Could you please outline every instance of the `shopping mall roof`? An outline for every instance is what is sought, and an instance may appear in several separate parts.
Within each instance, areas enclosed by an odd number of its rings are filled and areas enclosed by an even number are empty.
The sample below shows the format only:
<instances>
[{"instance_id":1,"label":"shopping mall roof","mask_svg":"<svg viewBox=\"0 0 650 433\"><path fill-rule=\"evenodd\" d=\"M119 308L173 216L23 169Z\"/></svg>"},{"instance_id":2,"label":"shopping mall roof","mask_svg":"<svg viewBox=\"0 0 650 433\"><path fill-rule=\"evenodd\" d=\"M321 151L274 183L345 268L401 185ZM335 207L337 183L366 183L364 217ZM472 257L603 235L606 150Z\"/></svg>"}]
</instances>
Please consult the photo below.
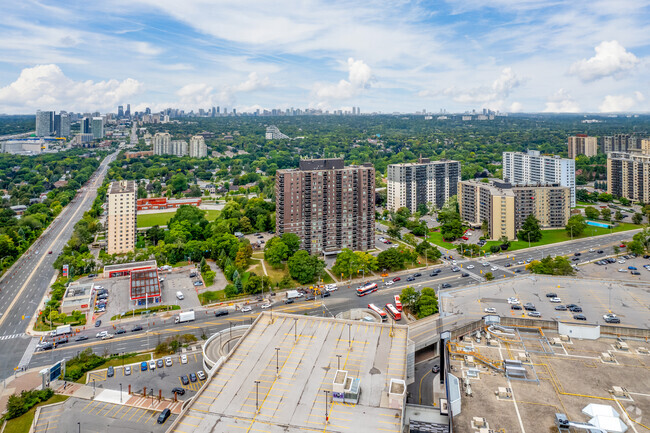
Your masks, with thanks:
<instances>
[{"instance_id":1,"label":"shopping mall roof","mask_svg":"<svg viewBox=\"0 0 650 433\"><path fill-rule=\"evenodd\" d=\"M405 387L408 328L405 326L263 312L221 364L217 364L212 374L202 388L170 427L168 431L182 433L232 432L237 430L276 432L320 431L331 432L402 432L402 408L406 399ZM333 390L345 388L345 398L357 396L357 404L333 401ZM329 417L329 424L325 419L326 410Z\"/></svg>"}]
</instances>

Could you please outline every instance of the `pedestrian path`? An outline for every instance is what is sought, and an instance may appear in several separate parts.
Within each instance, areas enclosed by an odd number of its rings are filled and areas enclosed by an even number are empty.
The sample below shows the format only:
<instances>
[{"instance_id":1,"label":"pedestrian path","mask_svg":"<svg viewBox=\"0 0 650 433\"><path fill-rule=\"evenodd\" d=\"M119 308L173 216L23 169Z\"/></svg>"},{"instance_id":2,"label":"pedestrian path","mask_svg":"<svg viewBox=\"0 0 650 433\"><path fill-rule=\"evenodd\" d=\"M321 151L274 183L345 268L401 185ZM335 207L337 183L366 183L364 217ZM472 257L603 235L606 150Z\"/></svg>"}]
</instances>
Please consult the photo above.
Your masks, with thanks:
<instances>
[{"instance_id":1,"label":"pedestrian path","mask_svg":"<svg viewBox=\"0 0 650 433\"><path fill-rule=\"evenodd\" d=\"M40 341L39 337L32 338L25 351L18 365L19 367L23 367L27 368L36 349Z\"/></svg>"},{"instance_id":2,"label":"pedestrian path","mask_svg":"<svg viewBox=\"0 0 650 433\"><path fill-rule=\"evenodd\" d=\"M7 340L22 337L27 335L24 333L18 333L16 334L12 334L4 335L0 336L0 340Z\"/></svg>"}]
</instances>

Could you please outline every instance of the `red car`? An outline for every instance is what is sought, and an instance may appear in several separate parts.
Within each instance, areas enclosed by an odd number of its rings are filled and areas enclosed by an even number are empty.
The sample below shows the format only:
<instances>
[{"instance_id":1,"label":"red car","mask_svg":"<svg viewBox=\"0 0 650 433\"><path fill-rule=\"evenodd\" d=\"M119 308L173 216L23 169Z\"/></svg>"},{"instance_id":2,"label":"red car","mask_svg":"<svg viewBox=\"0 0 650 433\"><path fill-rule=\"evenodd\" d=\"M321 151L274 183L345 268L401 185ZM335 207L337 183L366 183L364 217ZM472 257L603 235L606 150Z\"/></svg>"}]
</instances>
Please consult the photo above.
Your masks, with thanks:
<instances>
[{"instance_id":1,"label":"red car","mask_svg":"<svg viewBox=\"0 0 650 433\"><path fill-rule=\"evenodd\" d=\"M52 254L52 251L49 251L48 254Z\"/></svg>"},{"instance_id":2,"label":"red car","mask_svg":"<svg viewBox=\"0 0 650 433\"><path fill-rule=\"evenodd\" d=\"M399 277L395 277L393 280L393 282L396 282L401 280L401 278Z\"/></svg>"},{"instance_id":3,"label":"red car","mask_svg":"<svg viewBox=\"0 0 650 433\"><path fill-rule=\"evenodd\" d=\"M618 246L621 248L625 248L627 246L624 244L622 244Z\"/></svg>"},{"instance_id":4,"label":"red car","mask_svg":"<svg viewBox=\"0 0 650 433\"><path fill-rule=\"evenodd\" d=\"M466 236L463 236L462 238L463 240L467 240L470 239Z\"/></svg>"}]
</instances>

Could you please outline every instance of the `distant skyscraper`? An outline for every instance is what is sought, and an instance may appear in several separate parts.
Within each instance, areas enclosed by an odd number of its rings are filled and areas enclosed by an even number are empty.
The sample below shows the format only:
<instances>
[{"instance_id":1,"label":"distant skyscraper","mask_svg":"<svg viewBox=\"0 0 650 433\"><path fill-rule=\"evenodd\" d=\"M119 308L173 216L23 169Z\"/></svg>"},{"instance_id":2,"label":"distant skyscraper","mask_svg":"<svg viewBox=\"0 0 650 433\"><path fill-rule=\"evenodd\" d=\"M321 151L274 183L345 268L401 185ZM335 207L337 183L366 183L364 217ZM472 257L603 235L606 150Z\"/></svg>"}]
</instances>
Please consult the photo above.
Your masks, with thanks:
<instances>
[{"instance_id":1,"label":"distant skyscraper","mask_svg":"<svg viewBox=\"0 0 650 433\"><path fill-rule=\"evenodd\" d=\"M639 137L632 136L628 134L617 134L612 136L607 136L601 137L601 149L603 153L612 152L627 152L627 151L640 148L641 140Z\"/></svg>"},{"instance_id":2,"label":"distant skyscraper","mask_svg":"<svg viewBox=\"0 0 650 433\"><path fill-rule=\"evenodd\" d=\"M151 114L151 110L150 107L146 107L145 112L145 114Z\"/></svg>"},{"instance_id":3,"label":"distant skyscraper","mask_svg":"<svg viewBox=\"0 0 650 433\"><path fill-rule=\"evenodd\" d=\"M92 122L92 130L93 138L96 139L102 139L104 136L104 119L101 117L93 117Z\"/></svg>"},{"instance_id":4,"label":"distant skyscraper","mask_svg":"<svg viewBox=\"0 0 650 433\"><path fill-rule=\"evenodd\" d=\"M577 134L576 136L572 136L568 137L568 158L575 159L579 155L585 155L589 157L596 155L598 146L596 137L590 137L585 134Z\"/></svg>"},{"instance_id":5,"label":"distant skyscraper","mask_svg":"<svg viewBox=\"0 0 650 433\"><path fill-rule=\"evenodd\" d=\"M162 155L170 153L171 135L168 133L161 133L159 132L154 134L153 141L153 150L155 155Z\"/></svg>"},{"instance_id":6,"label":"distant skyscraper","mask_svg":"<svg viewBox=\"0 0 650 433\"><path fill-rule=\"evenodd\" d=\"M211 110L211 116L214 117L216 116L216 108L213 106Z\"/></svg>"},{"instance_id":7,"label":"distant skyscraper","mask_svg":"<svg viewBox=\"0 0 650 433\"><path fill-rule=\"evenodd\" d=\"M118 118L124 117L124 109L122 105L118 106Z\"/></svg>"},{"instance_id":8,"label":"distant skyscraper","mask_svg":"<svg viewBox=\"0 0 650 433\"><path fill-rule=\"evenodd\" d=\"M38 110L36 114L36 136L40 137L44 137L51 136L54 131L54 111L44 111Z\"/></svg>"},{"instance_id":9,"label":"distant skyscraper","mask_svg":"<svg viewBox=\"0 0 650 433\"><path fill-rule=\"evenodd\" d=\"M207 147L205 143L204 137L200 135L195 136L191 137L189 145L189 157L200 158L207 157Z\"/></svg>"},{"instance_id":10,"label":"distant skyscraper","mask_svg":"<svg viewBox=\"0 0 650 433\"><path fill-rule=\"evenodd\" d=\"M216 113L219 114L220 114L220 108L218 105L216 108Z\"/></svg>"},{"instance_id":11,"label":"distant skyscraper","mask_svg":"<svg viewBox=\"0 0 650 433\"><path fill-rule=\"evenodd\" d=\"M92 133L91 126L91 119L88 117L83 117L81 121L80 128L80 132L83 134L88 134Z\"/></svg>"},{"instance_id":12,"label":"distant skyscraper","mask_svg":"<svg viewBox=\"0 0 650 433\"><path fill-rule=\"evenodd\" d=\"M70 137L70 119L69 115L65 112L60 112L60 114L54 116L54 135L58 137Z\"/></svg>"},{"instance_id":13,"label":"distant skyscraper","mask_svg":"<svg viewBox=\"0 0 650 433\"><path fill-rule=\"evenodd\" d=\"M126 117L130 117L131 115L130 104L127 104L127 108L125 114Z\"/></svg>"}]
</instances>

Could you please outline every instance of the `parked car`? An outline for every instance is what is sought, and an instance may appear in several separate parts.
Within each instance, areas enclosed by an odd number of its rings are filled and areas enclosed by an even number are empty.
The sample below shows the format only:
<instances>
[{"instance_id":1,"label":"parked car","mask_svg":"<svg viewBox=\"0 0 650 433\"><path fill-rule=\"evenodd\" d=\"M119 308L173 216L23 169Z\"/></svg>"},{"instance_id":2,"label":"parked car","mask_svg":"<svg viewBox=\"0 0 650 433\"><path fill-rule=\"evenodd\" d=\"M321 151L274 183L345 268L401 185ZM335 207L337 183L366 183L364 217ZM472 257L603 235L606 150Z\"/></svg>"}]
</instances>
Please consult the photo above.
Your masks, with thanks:
<instances>
[{"instance_id":1,"label":"parked car","mask_svg":"<svg viewBox=\"0 0 650 433\"><path fill-rule=\"evenodd\" d=\"M158 359L156 362L157 369L158 368L162 368L164 367L164 363L163 359Z\"/></svg>"},{"instance_id":2,"label":"parked car","mask_svg":"<svg viewBox=\"0 0 650 433\"><path fill-rule=\"evenodd\" d=\"M206 378L206 374L201 370L200 369L197 373L197 376L199 380L205 380Z\"/></svg>"},{"instance_id":3,"label":"parked car","mask_svg":"<svg viewBox=\"0 0 650 433\"><path fill-rule=\"evenodd\" d=\"M522 310L522 307L520 305L516 304L512 304L511 307L512 310Z\"/></svg>"},{"instance_id":4,"label":"parked car","mask_svg":"<svg viewBox=\"0 0 650 433\"><path fill-rule=\"evenodd\" d=\"M154 360L150 360L152 361L149 361L149 369L151 370L155 370L156 368L156 362Z\"/></svg>"},{"instance_id":5,"label":"parked car","mask_svg":"<svg viewBox=\"0 0 650 433\"><path fill-rule=\"evenodd\" d=\"M114 368L113 366L109 366L107 370L107 377L113 377L114 375Z\"/></svg>"},{"instance_id":6,"label":"parked car","mask_svg":"<svg viewBox=\"0 0 650 433\"><path fill-rule=\"evenodd\" d=\"M187 376L186 375L182 375L180 378L181 382L183 385L187 385L189 384L189 380Z\"/></svg>"},{"instance_id":7,"label":"parked car","mask_svg":"<svg viewBox=\"0 0 650 433\"><path fill-rule=\"evenodd\" d=\"M196 281L192 284L194 284L194 286L202 286L203 284L203 282L201 281Z\"/></svg>"},{"instance_id":8,"label":"parked car","mask_svg":"<svg viewBox=\"0 0 650 433\"><path fill-rule=\"evenodd\" d=\"M620 319L617 317L609 317L605 319L606 324L607 323L614 323L618 324L621 323Z\"/></svg>"},{"instance_id":9,"label":"parked car","mask_svg":"<svg viewBox=\"0 0 650 433\"><path fill-rule=\"evenodd\" d=\"M554 298L558 296L557 294L553 292L549 292L548 294L547 292L545 296L548 298Z\"/></svg>"},{"instance_id":10,"label":"parked car","mask_svg":"<svg viewBox=\"0 0 650 433\"><path fill-rule=\"evenodd\" d=\"M183 356L182 354L180 358L181 360L181 364L187 364L188 362L188 360L187 355L183 354Z\"/></svg>"},{"instance_id":11,"label":"parked car","mask_svg":"<svg viewBox=\"0 0 650 433\"><path fill-rule=\"evenodd\" d=\"M573 317L575 320L581 320L585 321L587 317L582 314L577 314L573 315Z\"/></svg>"},{"instance_id":12,"label":"parked car","mask_svg":"<svg viewBox=\"0 0 650 433\"><path fill-rule=\"evenodd\" d=\"M172 394L176 393L178 395L184 395L186 390L180 387L176 387L171 390Z\"/></svg>"},{"instance_id":13,"label":"parked car","mask_svg":"<svg viewBox=\"0 0 650 433\"><path fill-rule=\"evenodd\" d=\"M536 317L537 318L541 317L541 313L540 313L536 311L529 311L528 314L528 316L532 317Z\"/></svg>"},{"instance_id":14,"label":"parked car","mask_svg":"<svg viewBox=\"0 0 650 433\"><path fill-rule=\"evenodd\" d=\"M560 311L566 311L567 309L567 307L563 305L557 305L555 308L555 310Z\"/></svg>"},{"instance_id":15,"label":"parked car","mask_svg":"<svg viewBox=\"0 0 650 433\"><path fill-rule=\"evenodd\" d=\"M141 371L147 371L147 363L148 362L145 361L141 362Z\"/></svg>"},{"instance_id":16,"label":"parked car","mask_svg":"<svg viewBox=\"0 0 650 433\"><path fill-rule=\"evenodd\" d=\"M170 416L171 412L169 408L165 408L160 414L157 420L158 425L159 424L163 424L167 419Z\"/></svg>"},{"instance_id":17,"label":"parked car","mask_svg":"<svg viewBox=\"0 0 650 433\"><path fill-rule=\"evenodd\" d=\"M124 375L127 376L131 375L131 367L129 366L125 366L124 369Z\"/></svg>"},{"instance_id":18,"label":"parked car","mask_svg":"<svg viewBox=\"0 0 650 433\"><path fill-rule=\"evenodd\" d=\"M195 382L197 381L197 377L195 373L190 373L189 376L189 378L191 382Z\"/></svg>"},{"instance_id":19,"label":"parked car","mask_svg":"<svg viewBox=\"0 0 650 433\"><path fill-rule=\"evenodd\" d=\"M528 311L536 311L536 308L534 304L530 303L526 303L525 305L524 303L524 309Z\"/></svg>"},{"instance_id":20,"label":"parked car","mask_svg":"<svg viewBox=\"0 0 650 433\"><path fill-rule=\"evenodd\" d=\"M487 313L497 313L496 308L492 307L488 307L490 308L484 308L484 312Z\"/></svg>"},{"instance_id":21,"label":"parked car","mask_svg":"<svg viewBox=\"0 0 650 433\"><path fill-rule=\"evenodd\" d=\"M571 306L573 307L569 307L570 312L579 313L583 311L581 307L579 306Z\"/></svg>"}]
</instances>

